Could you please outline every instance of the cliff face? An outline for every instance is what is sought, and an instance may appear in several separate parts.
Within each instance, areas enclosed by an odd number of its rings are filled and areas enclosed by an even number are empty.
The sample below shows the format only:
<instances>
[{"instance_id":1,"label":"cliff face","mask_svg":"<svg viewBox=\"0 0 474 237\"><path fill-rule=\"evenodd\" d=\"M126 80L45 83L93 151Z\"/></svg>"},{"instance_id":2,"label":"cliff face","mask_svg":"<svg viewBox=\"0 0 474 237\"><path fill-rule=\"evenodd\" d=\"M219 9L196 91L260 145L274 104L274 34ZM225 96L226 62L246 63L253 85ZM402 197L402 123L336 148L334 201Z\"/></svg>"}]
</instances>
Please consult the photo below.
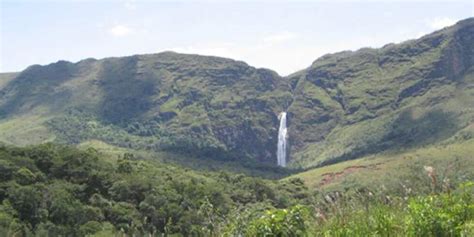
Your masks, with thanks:
<instances>
[{"instance_id":1,"label":"cliff face","mask_svg":"<svg viewBox=\"0 0 474 237\"><path fill-rule=\"evenodd\" d=\"M122 147L159 151L168 150L218 158L249 158L270 163L276 163L278 113L288 109L288 122L291 147L291 165L304 167L356 158L361 155L393 149L401 149L438 142L466 132L466 127L473 122L474 80L473 71L474 19L468 19L450 27L418 39L377 49L362 49L355 52L345 52L324 56L316 60L309 68L284 78L269 70L254 68L242 62L222 58L180 54L170 52L99 60L88 59L75 63L62 61L44 66L32 66L19 73L0 75L0 142L27 144L48 141L79 143L94 139Z\"/></svg>"}]
</instances>

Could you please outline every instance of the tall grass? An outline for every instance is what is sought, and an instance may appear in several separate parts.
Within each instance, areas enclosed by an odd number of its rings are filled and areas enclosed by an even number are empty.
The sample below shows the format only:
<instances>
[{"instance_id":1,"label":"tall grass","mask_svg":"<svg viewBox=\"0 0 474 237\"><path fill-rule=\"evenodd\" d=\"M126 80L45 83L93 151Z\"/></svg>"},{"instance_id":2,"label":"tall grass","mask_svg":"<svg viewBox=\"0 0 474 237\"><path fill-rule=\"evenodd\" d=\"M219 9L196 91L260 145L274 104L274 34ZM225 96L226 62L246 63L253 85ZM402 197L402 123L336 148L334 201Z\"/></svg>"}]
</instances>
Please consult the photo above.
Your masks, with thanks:
<instances>
[{"instance_id":1,"label":"tall grass","mask_svg":"<svg viewBox=\"0 0 474 237\"><path fill-rule=\"evenodd\" d=\"M346 237L361 236L411 236L416 237L420 236L461 237L474 236L474 182L468 182L461 185L454 191L444 190L423 195L411 196L399 196L393 197L364 189L342 192L336 192L323 195L316 204L310 205L304 207L299 205L292 208L269 210L246 220L239 221L240 226L246 226L247 229L241 232L248 234L243 236L326 236ZM436 179L432 179L432 186L436 186ZM429 176L434 176L433 172L428 172Z\"/></svg>"}]
</instances>

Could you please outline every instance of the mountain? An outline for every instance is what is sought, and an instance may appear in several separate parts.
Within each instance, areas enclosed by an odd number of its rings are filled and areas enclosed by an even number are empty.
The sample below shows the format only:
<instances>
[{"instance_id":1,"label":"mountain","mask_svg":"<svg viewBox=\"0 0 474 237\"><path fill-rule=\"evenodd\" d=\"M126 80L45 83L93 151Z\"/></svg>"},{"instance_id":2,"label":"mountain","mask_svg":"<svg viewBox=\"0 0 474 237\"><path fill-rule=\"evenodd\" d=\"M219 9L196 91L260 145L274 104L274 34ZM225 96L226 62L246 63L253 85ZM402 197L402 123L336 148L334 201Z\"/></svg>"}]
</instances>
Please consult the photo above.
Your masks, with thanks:
<instances>
[{"instance_id":1,"label":"mountain","mask_svg":"<svg viewBox=\"0 0 474 237\"><path fill-rule=\"evenodd\" d=\"M291 97L282 78L273 71L251 67L242 62L221 58L179 54L171 52L99 60L89 59L74 63L62 61L44 66L34 65L15 75L4 75L0 98L0 113L5 123L14 124L14 139L9 141L7 132L3 132L6 141L12 143L27 143L50 139L61 142L79 143L92 139L98 139L117 146L138 149L189 151L197 151L203 155L252 157L263 161L271 159L276 148L275 126L278 122L276 114L283 109L282 104ZM17 142L23 135L19 133L16 126L36 127L30 132L23 131L25 140ZM25 125L31 118L33 124Z\"/></svg>"},{"instance_id":2,"label":"mountain","mask_svg":"<svg viewBox=\"0 0 474 237\"><path fill-rule=\"evenodd\" d=\"M243 62L222 58L166 52L155 54L96 60L88 59L75 63L63 61L44 66L34 65L21 72L0 75L0 142L22 145L52 141L62 143L81 144L96 140L127 149L186 154L198 157L210 157L220 160L251 160L269 164L276 163L278 116L281 111L288 111L288 122L290 149L290 167L305 168L329 164L382 152L390 152L422 147L432 144L449 143L474 138L473 126L474 116L474 18L461 21L455 25L417 39L397 44L390 44L378 49L367 48L327 55L318 59L308 68L283 78L271 70L254 68Z\"/></svg>"},{"instance_id":3,"label":"mountain","mask_svg":"<svg viewBox=\"0 0 474 237\"><path fill-rule=\"evenodd\" d=\"M397 44L389 44L379 49L364 48L354 52L343 52L324 56L315 61L310 67L289 77L293 90L294 100L288 109L290 116L290 136L292 144L292 156L301 167L332 163L343 160L356 158L363 155L382 151L413 148L440 142L454 136L455 138L466 137L472 138L472 127L474 120L474 18L461 21L455 25L417 39Z\"/></svg>"}]
</instances>

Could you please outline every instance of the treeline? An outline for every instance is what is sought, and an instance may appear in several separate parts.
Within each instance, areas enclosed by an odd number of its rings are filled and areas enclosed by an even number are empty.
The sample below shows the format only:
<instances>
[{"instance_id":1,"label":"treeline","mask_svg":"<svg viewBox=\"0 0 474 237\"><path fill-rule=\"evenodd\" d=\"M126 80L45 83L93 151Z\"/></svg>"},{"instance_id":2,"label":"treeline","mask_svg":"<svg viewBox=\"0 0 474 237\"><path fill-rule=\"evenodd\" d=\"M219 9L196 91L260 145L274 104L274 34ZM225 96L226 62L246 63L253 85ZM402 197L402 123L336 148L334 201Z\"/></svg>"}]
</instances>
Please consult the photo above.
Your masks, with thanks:
<instances>
[{"instance_id":1,"label":"treeline","mask_svg":"<svg viewBox=\"0 0 474 237\"><path fill-rule=\"evenodd\" d=\"M57 141L69 144L76 144L93 139L100 140L112 145L138 150L165 151L170 151L178 153L191 154L195 156L206 157L216 159L247 159L241 155L237 155L228 151L223 144L211 137L205 136L199 136L190 131L186 133L173 134L161 128L159 119L147 121L132 121L123 125L106 124L93 115L74 109L70 109L67 114L54 118L46 123L49 128L55 133Z\"/></svg>"}]
</instances>

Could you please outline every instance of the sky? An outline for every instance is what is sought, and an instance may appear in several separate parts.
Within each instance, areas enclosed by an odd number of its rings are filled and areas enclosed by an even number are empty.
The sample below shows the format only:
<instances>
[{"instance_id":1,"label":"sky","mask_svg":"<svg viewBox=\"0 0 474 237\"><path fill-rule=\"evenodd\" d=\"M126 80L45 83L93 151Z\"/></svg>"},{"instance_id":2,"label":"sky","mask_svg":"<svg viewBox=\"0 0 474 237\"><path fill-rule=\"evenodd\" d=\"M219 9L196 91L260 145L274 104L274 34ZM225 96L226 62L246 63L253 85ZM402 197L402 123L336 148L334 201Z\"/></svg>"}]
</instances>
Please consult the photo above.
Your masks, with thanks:
<instances>
[{"instance_id":1,"label":"sky","mask_svg":"<svg viewBox=\"0 0 474 237\"><path fill-rule=\"evenodd\" d=\"M0 72L20 71L33 64L47 64L61 60L76 62L82 59L154 53L171 50L176 52L220 56L244 61L255 67L265 67L276 71L281 75L286 75L308 67L316 59L324 54L347 50L356 50L363 47L380 47L388 43L396 43L415 38L453 24L459 20L474 16L474 0L458 1L414 1L404 0L374 1L340 0L326 1L294 1L272 0L250 1L204 0L200 1L104 0L52 0L48 1L20 0L0 0Z\"/></svg>"}]
</instances>

